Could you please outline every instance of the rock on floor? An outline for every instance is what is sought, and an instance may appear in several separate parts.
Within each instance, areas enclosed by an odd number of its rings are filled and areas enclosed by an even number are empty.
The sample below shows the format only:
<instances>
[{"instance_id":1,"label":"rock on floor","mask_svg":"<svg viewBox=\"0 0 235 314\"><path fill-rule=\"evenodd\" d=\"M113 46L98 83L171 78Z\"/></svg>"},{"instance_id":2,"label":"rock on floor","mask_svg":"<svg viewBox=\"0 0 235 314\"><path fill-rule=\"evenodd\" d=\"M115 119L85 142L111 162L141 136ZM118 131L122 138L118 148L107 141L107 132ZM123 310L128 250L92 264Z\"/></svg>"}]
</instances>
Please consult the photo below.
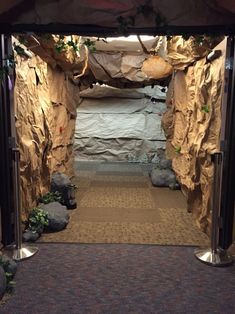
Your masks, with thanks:
<instances>
[{"instance_id":1,"label":"rock on floor","mask_svg":"<svg viewBox=\"0 0 235 314\"><path fill-rule=\"evenodd\" d=\"M40 236L37 232L33 232L30 230L28 230L24 232L22 236L23 242L35 242Z\"/></svg>"},{"instance_id":2,"label":"rock on floor","mask_svg":"<svg viewBox=\"0 0 235 314\"><path fill-rule=\"evenodd\" d=\"M74 190L75 189L68 176L62 173L57 172L52 175L51 184L51 191L54 192L58 191L60 193L62 197L62 201L61 203L67 207L69 209L75 209L77 205L76 202Z\"/></svg>"},{"instance_id":3,"label":"rock on floor","mask_svg":"<svg viewBox=\"0 0 235 314\"><path fill-rule=\"evenodd\" d=\"M5 264L5 266L4 267L6 272L10 273L14 276L16 273L18 265L17 264L14 260L9 257L5 255L2 255L2 260Z\"/></svg>"},{"instance_id":4,"label":"rock on floor","mask_svg":"<svg viewBox=\"0 0 235 314\"><path fill-rule=\"evenodd\" d=\"M152 170L150 175L152 183L155 186L163 187L167 187L176 185L176 180L175 175L173 171L169 169L159 169L157 168Z\"/></svg>"},{"instance_id":5,"label":"rock on floor","mask_svg":"<svg viewBox=\"0 0 235 314\"><path fill-rule=\"evenodd\" d=\"M164 149L158 149L157 152L156 161L157 167L153 169L150 173L150 176L153 186L162 187L168 187L171 189L179 189L179 184L178 184L173 170L172 169L172 162L171 160L166 158L165 151Z\"/></svg>"},{"instance_id":6,"label":"rock on floor","mask_svg":"<svg viewBox=\"0 0 235 314\"><path fill-rule=\"evenodd\" d=\"M67 225L69 221L69 216L66 206L61 205L59 202L51 202L53 203L45 204L41 205L40 207L48 213L48 215L49 225L44 229L47 231L59 231L64 229Z\"/></svg>"}]
</instances>

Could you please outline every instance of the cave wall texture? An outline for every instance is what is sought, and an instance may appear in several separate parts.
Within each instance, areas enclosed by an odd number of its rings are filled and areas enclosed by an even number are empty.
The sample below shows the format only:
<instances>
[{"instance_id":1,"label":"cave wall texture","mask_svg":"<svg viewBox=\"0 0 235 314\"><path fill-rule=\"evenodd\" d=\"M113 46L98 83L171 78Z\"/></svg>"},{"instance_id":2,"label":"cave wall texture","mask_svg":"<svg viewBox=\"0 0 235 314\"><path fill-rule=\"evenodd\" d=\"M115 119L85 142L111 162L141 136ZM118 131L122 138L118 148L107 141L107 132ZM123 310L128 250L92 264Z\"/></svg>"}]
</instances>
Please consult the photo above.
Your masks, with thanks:
<instances>
[{"instance_id":1,"label":"cave wall texture","mask_svg":"<svg viewBox=\"0 0 235 314\"><path fill-rule=\"evenodd\" d=\"M76 106L79 96L77 90L73 84L68 80L65 73L56 67L53 68L42 60L38 55L31 58L17 56L15 90L15 100L16 128L18 141L21 157L20 166L22 199L23 217L27 215L29 209L36 205L37 197L49 191L50 180L51 174L55 171L59 171L67 174L71 177L73 169L73 159L72 146L76 115Z\"/></svg>"},{"instance_id":2,"label":"cave wall texture","mask_svg":"<svg viewBox=\"0 0 235 314\"><path fill-rule=\"evenodd\" d=\"M175 37L169 44L168 50L169 54L169 60L174 67L175 71L168 91L167 102L167 110L163 117L162 124L166 134L167 140L167 155L172 158L173 168L185 194L188 202L188 211L192 212L196 220L197 225L206 233L210 234L211 218L211 196L213 181L213 164L211 160L211 155L220 149L221 113L221 102L223 81L224 55L211 62L207 62L205 55L205 51L195 51L193 45L190 41L186 42L180 37Z\"/></svg>"}]
</instances>

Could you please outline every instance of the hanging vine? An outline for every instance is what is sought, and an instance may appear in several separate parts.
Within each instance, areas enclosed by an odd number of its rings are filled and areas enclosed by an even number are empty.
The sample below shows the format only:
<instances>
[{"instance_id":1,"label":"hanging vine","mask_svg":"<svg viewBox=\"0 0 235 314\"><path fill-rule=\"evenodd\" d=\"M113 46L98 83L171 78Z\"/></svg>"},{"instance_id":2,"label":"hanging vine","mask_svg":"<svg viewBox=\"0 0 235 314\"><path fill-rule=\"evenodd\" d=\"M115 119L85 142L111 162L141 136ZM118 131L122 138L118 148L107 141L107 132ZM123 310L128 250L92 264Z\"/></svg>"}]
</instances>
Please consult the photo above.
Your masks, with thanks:
<instances>
[{"instance_id":1,"label":"hanging vine","mask_svg":"<svg viewBox=\"0 0 235 314\"><path fill-rule=\"evenodd\" d=\"M147 54L156 55L160 48L163 43L163 38L162 36L158 36L158 40L156 45L153 49L153 47L149 50L147 49L142 41L140 36L138 34L137 36L138 40L141 46L144 53Z\"/></svg>"},{"instance_id":2,"label":"hanging vine","mask_svg":"<svg viewBox=\"0 0 235 314\"><path fill-rule=\"evenodd\" d=\"M71 47L75 53L79 52L81 43L79 39L75 38L74 40L73 35L71 35L71 39L69 40L66 39L68 38L62 35L59 35L59 39L55 44L55 49L57 53L61 53ZM91 41L90 39L86 39L83 43L88 49L91 53L96 52L95 41Z\"/></svg>"},{"instance_id":3,"label":"hanging vine","mask_svg":"<svg viewBox=\"0 0 235 314\"><path fill-rule=\"evenodd\" d=\"M88 53L88 49L86 45L84 46L85 48L85 63L83 68L81 72L82 73L76 74L74 74L74 79L77 79L85 74L85 72L88 66L88 60L89 58Z\"/></svg>"},{"instance_id":4,"label":"hanging vine","mask_svg":"<svg viewBox=\"0 0 235 314\"><path fill-rule=\"evenodd\" d=\"M55 49L57 53L61 53L66 50L68 46L65 42L65 36L61 35L59 35L59 39L55 44Z\"/></svg>"}]
</instances>

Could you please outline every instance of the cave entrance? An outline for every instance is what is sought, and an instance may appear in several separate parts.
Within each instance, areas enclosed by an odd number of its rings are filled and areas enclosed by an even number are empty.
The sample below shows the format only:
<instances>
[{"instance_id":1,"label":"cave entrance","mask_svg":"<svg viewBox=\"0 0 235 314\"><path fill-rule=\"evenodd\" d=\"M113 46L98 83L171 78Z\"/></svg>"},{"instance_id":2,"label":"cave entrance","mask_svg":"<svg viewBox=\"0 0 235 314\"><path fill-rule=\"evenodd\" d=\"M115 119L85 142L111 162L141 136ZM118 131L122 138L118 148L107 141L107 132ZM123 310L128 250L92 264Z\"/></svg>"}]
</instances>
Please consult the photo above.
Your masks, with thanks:
<instances>
[{"instance_id":1,"label":"cave entrance","mask_svg":"<svg viewBox=\"0 0 235 314\"><path fill-rule=\"evenodd\" d=\"M94 199L92 199L96 202L97 202L97 198L95 195L95 189L96 187L99 189L101 179L100 181L100 179L102 175L107 177L108 175L109 177L110 180L110 173L108 174L106 173L109 172L111 172L111 174L114 174L115 172L123 172L123 177L127 177L128 168L130 171L128 172L133 172L130 174L134 174L134 173L136 174L131 176L134 177L142 177L143 175L144 179L146 179L148 178L148 174L146 177L146 173L149 169L148 167L152 168L151 167L153 166L154 162L151 161L153 161L156 154L156 152L152 153L149 153L149 151L145 150L143 154L143 155L137 153L135 150L131 149L129 153L124 152L123 156L122 156L119 154L116 155L120 157L120 160L115 160L115 162L124 162L123 158L126 158L127 158L126 163L128 163L129 164L125 164L126 168L124 167L123 169L125 170L121 171L116 171L115 169L117 169L116 165L105 165L102 163L98 162L98 166L94 164L92 165L89 161L89 166L88 163L84 164L83 162L83 165L81 160L78 160L79 156L79 150L81 147L82 139L84 143L85 142L87 141L83 139L88 139L88 141L84 146L85 148L89 148L89 140L92 146L99 144L99 142L97 139L99 137L95 136L94 137L96 140L92 143L92 136L87 136L81 135L81 129L78 128L81 126L81 123L79 126L79 121L81 122L81 120L79 120L79 111L80 113L80 115L85 114L93 114L95 113L91 111L89 112L91 113L85 112L84 111L91 109L87 107L92 107L91 103L92 103L90 99L89 101L90 105L84 106L84 104L86 99L90 97L89 96L85 98L83 94L83 101L79 107L78 105L78 117L77 121L78 123L78 127L76 130L77 134L80 132L80 137L77 136L77 143L81 143L77 145L79 145L79 149L77 149L77 161L75 161L75 166L76 166L78 170L78 174L82 172L86 175L85 176L84 184L91 184L91 187L93 187L93 190L91 189L86 196L87 197L87 201L89 201L91 200L90 195L93 195ZM55 144L54 148L59 148L58 151L54 150L51 155L52 159L51 160L52 164L54 162L55 169L58 165L62 165L62 169L64 166L64 170L66 167L65 162L61 162L61 158L59 157L63 156L63 158L65 157L68 159L65 161L69 162L68 153L67 149L68 149L70 154L72 151L72 147L71 143L68 144L69 148L66 147L66 151L63 151L63 145L61 145L60 140L62 140L62 142L66 139L66 135L70 136L68 135L70 134L66 134L66 130L68 130L71 126L71 130L73 128L71 125L70 120L75 120L76 114L76 112L70 112L73 110L68 110L68 108L62 108L61 110L60 104L61 106L61 102L57 101L55 101L55 99L60 96L67 97L62 93L63 94L62 96L58 94L62 91L64 91L62 85L57 85L53 80L52 76L54 75L50 68L49 72L51 72L47 75L49 75L48 81L52 82L52 86L54 83L53 89L54 87L53 92L55 92L55 95L52 95L52 98L54 99L50 99L50 96L48 96L51 102L52 104L53 102L53 109L54 113L56 113L54 117L54 125L53 127L55 132L55 136L54 138L55 142L57 141L56 146ZM157 86L163 85L162 87L167 89L168 83L164 82L156 82L156 80L154 80L150 82L147 84L142 81L141 81L140 85L139 83L134 85L134 86L128 82L130 81L129 78L127 82L123 81L121 85L117 86L116 87L113 81L112 85L111 83L108 88L115 88L122 92L128 90L128 88L133 87L134 87L135 91L137 88L137 93L140 93L139 89L143 90L142 91L142 94L144 94L144 97L142 97L146 100L147 98L150 102L152 106L153 103L160 103L162 104L164 102L159 102L160 99L157 97L152 96L154 95L148 94L149 93L143 91L144 88L146 88L146 86L144 87L143 85L148 85L148 86L152 93L154 91L155 93L155 89L159 87ZM77 90L77 91L82 89L80 88L85 86L87 87L89 86L90 91L86 91L91 93L89 94L92 95L93 93L93 99L96 99L96 97L94 97L94 90L101 87L101 89L103 89L102 84L103 86L103 80L97 79L94 75L94 70L93 73L92 72L93 76L92 78L89 78L83 75L82 74L81 79L77 80L77 81L73 79L74 80L68 79L64 73L61 73L61 68L58 74L57 72L58 76L63 76L64 83L62 84L68 84L72 83L73 85L72 89L71 90L76 88ZM46 81L46 76L45 78L42 68L43 70L43 64L41 68L35 65L35 63L32 63L28 62L30 63L27 69L28 71L28 68L33 68L34 70L34 78L32 82L33 82L34 88L37 88L34 90L37 90L37 94L39 91L38 91L40 88L40 92L38 95L41 97L45 91L43 88L43 83L45 79ZM121 188L123 189L123 187L124 185L125 187L124 180L121 180L121 182L119 182L119 187L118 186L117 181L119 180L113 181L108 180L107 179L108 183L106 181L107 186L104 187L103 192L103 199L107 196L108 190L113 184L113 190L116 188L117 199L118 201L118 189L117 191L118 187L119 189L119 193ZM86 171L89 172L95 171L96 172L101 172L97 175L100 176L98 180L98 177L97 177L93 180L92 181L94 182L87 182L90 181L86 179L90 176L86 176L89 173L85 173ZM138 114L141 114L141 110L143 110L142 113L144 116L148 115L162 113L160 112L154 112L154 110L155 109L151 108L150 112L145 110L144 111L142 107ZM46 132L48 131L48 127L47 123L50 124L50 123L49 119L51 118L46 119L46 116L44 112L43 114L43 120L42 119L41 122L43 121L43 124L45 129L44 131ZM48 151L49 147L48 145L50 144L49 142L48 144L46 140L43 144L42 155L43 158L45 158L45 155L43 154L47 154L47 149ZM182 152L182 147L177 145L175 145L175 149L174 154L181 154ZM137 191L135 191L137 196L137 198L141 195L140 190L138 190L138 184L135 184L130 187L130 188L137 189ZM204 104L202 110L205 114L210 112L207 111L211 109L209 107L208 109L208 104ZM86 223L88 223L86 227L88 228L88 232L90 227L93 231L94 230L91 223L93 222L91 221L87 221L87 216L84 221L86 220ZM76 73L80 73L77 68L74 68L73 71L73 76L75 77L77 76L78 78L78 74ZM27 143L27 139L23 136L21 137L19 137L19 139L21 138L22 140L22 145L26 143ZM25 194L26 198L32 193L32 189L31 191L27 190L25 190ZM57 50L63 48L63 39L58 47L57 45ZM182 192L176 191L172 191L172 193L178 194L177 199L179 198L179 195L181 195L180 197L182 197L182 195L178 193L181 193ZM48 178L40 178L40 183L41 185L44 180L46 182ZM97 127L98 126L97 121L99 121L94 119L91 123L89 120L89 123L94 124L95 122ZM24 63L21 58L20 61L17 66L19 66L19 70L20 70L20 68L19 64L21 64L23 67L23 64ZM22 98L22 96L23 92L24 91L19 88L18 91ZM29 120L30 128L33 124L31 120L30 122L30 117L27 117L27 119ZM85 207L90 210L91 208L92 210L92 206L86 204L86 206ZM107 112L96 112L95 114L103 114L107 114ZM62 118L66 116L67 121L66 122L66 128L63 123L64 123L65 119ZM32 113L32 117L34 118L36 117L35 110ZM101 231L99 232L103 233L104 232L103 225L102 227L100 223ZM86 191L84 190L88 187L84 186L84 187L81 188L84 188L83 191L79 191L82 192L87 193L87 190ZM45 173L50 170L48 169L41 169L41 171L46 171L43 173ZM136 167L137 165L136 161L141 163L140 167ZM152 205L148 205L150 206L149 208L150 210L154 210L154 204L152 209ZM127 205L127 208L123 208L124 210L126 209L125 213L129 212L128 211L128 206L130 205ZM89 131L87 127L85 127L83 131L85 132ZM132 179L132 183L139 183L137 179L137 181ZM146 161L146 155L147 157L147 162L143 162L142 158L145 158ZM29 49L34 53L35 53L35 49L33 48ZM136 237L138 240L138 236L136 235L140 232L137 230L137 234L135 235L133 236ZM85 94L86 89L81 88L83 89L82 93ZM142 174L140 175L136 175L137 172L142 172ZM168 196L165 197L165 198L167 202L169 201ZM22 127L22 123L21 125L19 120L17 122L19 127L20 124ZM143 204L144 204L148 203L147 199L146 202L144 199ZM147 129L143 129L143 131L149 131L148 127ZM38 192L35 190L37 190L35 187L33 193L34 193ZM114 229L115 227L115 221L114 224L111 229ZM144 238L147 238L147 242L148 240L148 236L144 235ZM121 137L121 140L124 141L125 141L125 138ZM32 147L32 142L30 146L31 148L27 151L29 152ZM129 194L127 188L125 194ZM97 216L100 216L99 210L97 213ZM96 221L98 227L100 221ZM110 107L110 103L108 107L107 105L105 110L107 110L107 107L111 108ZM22 119L26 118L25 117L22 113ZM158 191L156 193L156 194L159 193L160 189L154 191ZM112 98L112 106L114 105L114 102ZM83 123L87 118L85 115ZM172 214L168 214L169 220L171 215ZM129 116L134 113L133 111L130 115L130 113L128 113ZM128 134L128 140L130 143L130 139ZM139 146L134 143L134 144L134 147ZM118 164L118 169L120 169L120 164ZM142 217L140 219L143 223L143 217ZM109 226L112 221L108 221ZM151 226L152 222L152 221L148 221L150 224ZM120 131L120 127L119 130L117 127L116 131ZM130 234L127 233L127 237L129 236L130 238ZM167 243L170 244L179 244L177 243ZM60 113L63 111L64 111L64 115ZM136 226L136 225L134 225L133 227L135 230ZM101 129L101 127L103 122L101 122L100 127ZM104 151L107 152L107 150L105 147ZM187 211L186 206L185 204L185 211ZM129 95L127 99L131 99ZM35 134L35 131L30 130L33 131L31 132ZM120 143L121 143L119 139L119 146L120 148ZM55 143L51 143L52 147ZM184 184L183 183L182 187L185 188ZM155 231L153 228L152 232L154 233ZM23 70L22 75L25 69L21 68ZM159 110L160 106L159 105L157 110ZM53 61L54 60L50 60L49 63ZM78 99L77 101L77 105L79 103ZM122 112L121 112L120 114L126 114ZM79 178L78 180L78 187L79 185ZM83 200L84 198L81 198L81 202ZM180 230L179 233L179 235L181 231L183 231L184 230ZM95 133L94 128L93 128L93 132ZM164 140L160 139L159 142ZM91 193L92 193L92 190L94 193L92 194L88 194ZM94 221L94 217L90 219L92 220L93 219ZM138 224L139 222L140 221L136 222L134 222ZM49 61L50 57L50 56L48 57L47 55ZM61 82L61 79L59 79L59 82ZM92 109L93 111L94 109L94 105ZM117 122L117 119L115 119L115 122ZM116 138L114 137L115 141L117 138L116 136ZM136 139L135 137L135 140L139 140L138 138ZM133 66L133 64L131 67L132 70ZM92 168L93 167L99 167L97 168ZM154 190L155 189L151 187L151 189L152 189ZM17 44L16 46L21 46ZM61 118L63 120L60 120L60 116ZM90 170L87 168L91 167L90 169ZM111 169L110 171L106 169ZM120 173L119 174L118 173L120 179ZM115 184L114 184L110 182L114 182ZM101 200L101 204L102 202L104 200ZM28 52L27 46L26 49ZM35 146L35 142L31 141L34 143ZM43 189L40 191L43 192ZM127 223L130 223L128 220ZM92 42L91 38L90 41L91 42ZM91 87L90 85L92 85L92 89ZM50 95L50 91L49 89L49 93ZM68 116L70 117L68 120ZM119 121L119 125L121 125L120 123ZM144 140L148 140L150 139L146 139ZM75 147L75 151L76 153L76 149ZM157 160L157 156L155 159ZM153 193L154 195L155 193L153 191ZM201 201L199 198L199 202ZM118 207L119 209L122 207ZM122 229L122 225L120 228ZM28 57L31 58L31 56ZM59 61L62 62L62 60ZM56 68L57 70L59 69L57 68ZM23 77L23 75L20 76ZM40 103L40 102L41 101L37 102ZM143 120L146 121L146 120L147 119ZM62 122L62 124L59 123ZM94 127L92 125L90 126ZM46 134L45 132L44 136ZM140 139L143 140L143 138ZM123 144L123 143L121 144L122 146ZM163 145L162 145L163 147L165 146ZM154 147L157 148L157 146ZM33 153L33 151L30 152ZM124 164L121 165L124 166ZM59 168L60 167L56 168L59 169ZM135 169L138 168L138 170ZM126 173L125 176L124 173L125 173ZM145 184L147 182L146 180ZM183 199L182 202L184 202ZM149 228L149 226L146 227ZM87 233L86 230L85 233ZM85 63L85 58L84 61ZM61 62L60 65L61 67ZM107 85L109 84L104 84ZM153 84L153 89L152 87ZM162 93L162 88L161 91ZM150 109L149 107L148 110ZM81 111L82 110L83 110L83 112ZM117 114L119 113L114 113ZM25 134L20 134L23 135ZM114 155L116 154L111 154ZM113 159L112 162L114 161ZM183 168L183 163L182 166ZM91 168L93 169L92 171ZM85 193L83 196L84 197ZM103 207L98 207L101 208ZM91 215L90 218L92 215L91 213ZM119 216L120 217L121 213ZM196 243L199 244L201 243ZM106 70L105 68L104 70ZM61 91L60 89L61 87ZM57 92L56 90L57 88ZM111 97L113 98L115 97ZM135 97L134 99L136 99ZM163 97L162 99L164 99ZM34 109L36 109L35 107ZM151 111L152 109L152 113ZM19 119L19 117L17 118ZM76 164L77 162L77 166ZM116 186L114 185L116 184ZM121 184L122 186L120 186ZM148 186L147 188L149 188ZM150 192L152 193L152 191ZM158 219L157 217L156 219ZM29 53L30 55L30 52ZM55 96L56 94L56 97ZM97 103L97 100L96 101ZM123 101L122 102L123 104ZM136 101L135 102L136 104ZM103 103L104 105L104 102ZM35 106L35 103L34 104ZM112 113L113 115L113 112ZM159 116L160 118L160 115ZM114 117L113 118L114 120ZM179 120L178 121L179 123ZM154 126L154 123L153 124ZM182 126L181 127L182 129ZM38 134L37 135L38 137ZM100 138L101 140L101 137ZM75 143L76 145L76 142ZM94 154L93 155L94 157ZM124 156L125 154L125 157ZM205 160L204 161L205 163ZM208 163L208 160L207 161ZM150 161L152 162L149 162ZM116 174L117 176L117 173ZM81 184L81 181L80 182ZM136 187L133 187L134 186ZM142 199L143 201L143 198ZM111 202L111 199L110 200ZM134 206L135 208L135 205ZM163 209L164 211L164 208ZM117 224L117 221L116 222ZM150 241L151 243L151 240Z\"/></svg>"}]
</instances>

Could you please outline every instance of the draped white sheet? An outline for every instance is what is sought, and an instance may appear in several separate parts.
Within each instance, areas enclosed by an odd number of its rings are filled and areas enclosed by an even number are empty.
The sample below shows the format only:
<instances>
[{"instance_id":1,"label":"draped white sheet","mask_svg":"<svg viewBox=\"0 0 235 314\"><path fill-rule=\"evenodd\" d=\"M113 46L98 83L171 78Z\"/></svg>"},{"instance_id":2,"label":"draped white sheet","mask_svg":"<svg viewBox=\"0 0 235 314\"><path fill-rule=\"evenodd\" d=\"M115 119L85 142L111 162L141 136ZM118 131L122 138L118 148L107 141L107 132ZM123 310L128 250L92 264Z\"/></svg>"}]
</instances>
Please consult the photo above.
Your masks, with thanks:
<instances>
[{"instance_id":1,"label":"draped white sheet","mask_svg":"<svg viewBox=\"0 0 235 314\"><path fill-rule=\"evenodd\" d=\"M161 127L161 119L162 113L166 111L166 106L164 102L152 102L149 96L153 97L164 98L165 95L157 85L155 88L147 88L128 91L102 87L92 89L84 91L82 96L91 97L94 89L93 97L97 95L98 97L107 95L111 96L112 91L115 90L115 98L109 97L97 98L84 98L77 110L77 118L76 122L74 146L75 155L82 159L122 160L131 160L129 159L141 160L147 156L151 159L155 154L157 149L165 146L165 137L164 132ZM130 95L145 98L121 98ZM148 98L144 97L148 94Z\"/></svg>"}]
</instances>

